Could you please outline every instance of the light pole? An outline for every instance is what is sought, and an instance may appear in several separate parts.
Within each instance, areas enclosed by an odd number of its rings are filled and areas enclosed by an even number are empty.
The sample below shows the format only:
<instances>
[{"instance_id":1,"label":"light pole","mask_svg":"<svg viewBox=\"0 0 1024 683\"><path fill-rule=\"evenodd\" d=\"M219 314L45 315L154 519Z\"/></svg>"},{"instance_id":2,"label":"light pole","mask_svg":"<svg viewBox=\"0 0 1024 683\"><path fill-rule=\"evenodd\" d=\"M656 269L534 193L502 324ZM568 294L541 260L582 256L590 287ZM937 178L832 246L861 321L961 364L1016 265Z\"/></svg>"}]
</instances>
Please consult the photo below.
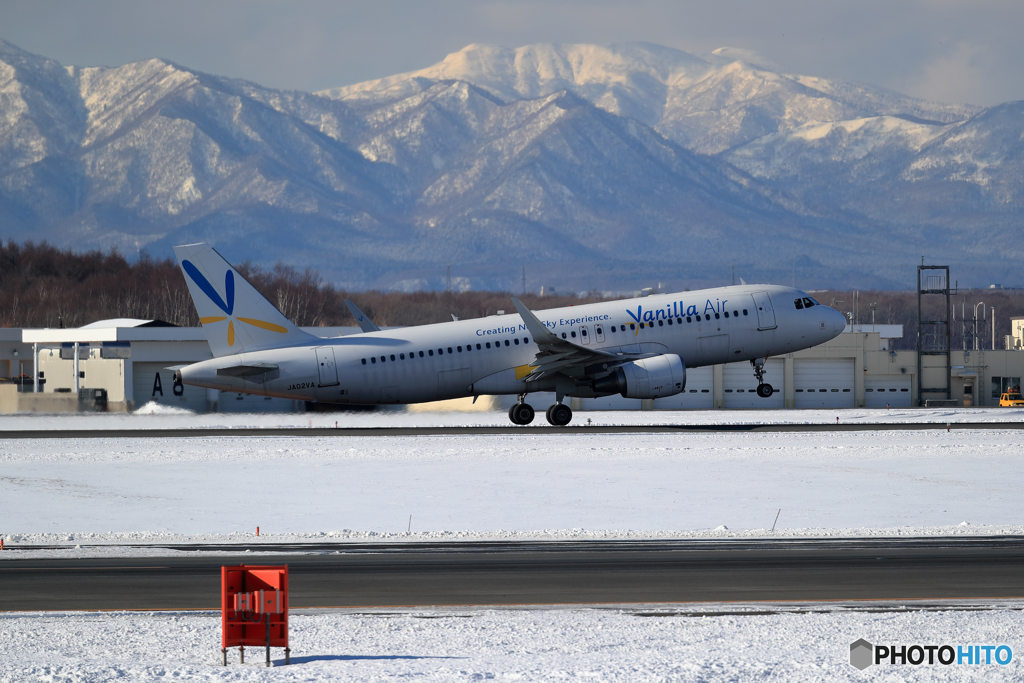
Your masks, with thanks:
<instances>
[{"instance_id":1,"label":"light pole","mask_svg":"<svg viewBox=\"0 0 1024 683\"><path fill-rule=\"evenodd\" d=\"M982 307L983 319L987 319L987 313L986 304L983 302L977 302L974 307L974 317L973 321L974 339L974 350L980 350L979 343L978 310L978 306Z\"/></svg>"},{"instance_id":2,"label":"light pole","mask_svg":"<svg viewBox=\"0 0 1024 683\"><path fill-rule=\"evenodd\" d=\"M991 329L992 349L993 351L997 348L995 347L996 341L995 326L996 328L995 319L995 308L991 306L990 311L993 315L991 321Z\"/></svg>"}]
</instances>

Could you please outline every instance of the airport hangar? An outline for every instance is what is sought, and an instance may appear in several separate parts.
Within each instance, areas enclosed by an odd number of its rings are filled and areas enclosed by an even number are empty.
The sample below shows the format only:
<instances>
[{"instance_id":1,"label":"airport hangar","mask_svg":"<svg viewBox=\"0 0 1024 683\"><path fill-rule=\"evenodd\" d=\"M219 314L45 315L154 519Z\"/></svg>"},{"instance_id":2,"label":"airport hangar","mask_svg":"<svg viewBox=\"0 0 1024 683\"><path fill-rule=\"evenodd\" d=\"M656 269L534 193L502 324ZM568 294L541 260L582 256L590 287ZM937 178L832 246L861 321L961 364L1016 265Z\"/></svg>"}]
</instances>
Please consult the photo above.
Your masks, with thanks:
<instances>
[{"instance_id":1,"label":"airport hangar","mask_svg":"<svg viewBox=\"0 0 1024 683\"><path fill-rule=\"evenodd\" d=\"M0 329L0 412L59 412L96 409L93 401L79 400L79 390L105 390L106 410L128 412L151 402L200 412L301 412L311 408L302 401L223 392L174 384L168 367L209 359L211 354L202 328L175 327L159 321L117 319L66 329ZM572 410L684 409L901 408L923 405L917 351L890 351L890 340L903 337L901 325L852 325L836 338L817 347L768 359L765 378L777 391L765 400L754 393L756 383L748 362L689 369L684 393L657 400L624 399L618 395L596 399L572 399ZM922 355L921 370L926 389L923 398L933 405L964 406L997 406L999 393L1019 384L1024 371L1024 318L1013 318L1013 335L1005 340L1008 350L951 351L950 358ZM437 408L494 409L514 400L511 396L491 400L448 402L409 407L413 410ZM356 327L314 327L303 330L326 339L360 332ZM935 392L934 387L948 387L948 394ZM91 397L96 392L82 391L81 396Z\"/></svg>"}]
</instances>

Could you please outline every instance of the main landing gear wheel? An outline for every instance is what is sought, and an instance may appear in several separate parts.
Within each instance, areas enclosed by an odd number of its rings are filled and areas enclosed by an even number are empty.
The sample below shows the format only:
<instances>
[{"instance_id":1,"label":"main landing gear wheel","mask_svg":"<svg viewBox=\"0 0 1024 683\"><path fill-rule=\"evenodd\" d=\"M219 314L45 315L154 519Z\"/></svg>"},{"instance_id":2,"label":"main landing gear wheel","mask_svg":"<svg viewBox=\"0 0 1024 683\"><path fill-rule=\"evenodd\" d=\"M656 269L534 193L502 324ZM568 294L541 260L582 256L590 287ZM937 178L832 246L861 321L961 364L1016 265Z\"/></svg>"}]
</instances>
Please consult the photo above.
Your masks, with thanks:
<instances>
[{"instance_id":1,"label":"main landing gear wheel","mask_svg":"<svg viewBox=\"0 0 1024 683\"><path fill-rule=\"evenodd\" d=\"M515 403L510 409L508 415L513 424L520 425L529 425L533 420L535 415L535 411L529 404L523 403Z\"/></svg>"},{"instance_id":2,"label":"main landing gear wheel","mask_svg":"<svg viewBox=\"0 0 1024 683\"><path fill-rule=\"evenodd\" d=\"M772 385L766 383L762 383L758 385L756 391L757 395L763 398L767 398L771 396L774 392Z\"/></svg>"},{"instance_id":3,"label":"main landing gear wheel","mask_svg":"<svg viewBox=\"0 0 1024 683\"><path fill-rule=\"evenodd\" d=\"M568 425L572 418L572 410L567 406L560 403L556 403L548 408L546 415L548 421L551 425L558 426L563 426Z\"/></svg>"}]
</instances>

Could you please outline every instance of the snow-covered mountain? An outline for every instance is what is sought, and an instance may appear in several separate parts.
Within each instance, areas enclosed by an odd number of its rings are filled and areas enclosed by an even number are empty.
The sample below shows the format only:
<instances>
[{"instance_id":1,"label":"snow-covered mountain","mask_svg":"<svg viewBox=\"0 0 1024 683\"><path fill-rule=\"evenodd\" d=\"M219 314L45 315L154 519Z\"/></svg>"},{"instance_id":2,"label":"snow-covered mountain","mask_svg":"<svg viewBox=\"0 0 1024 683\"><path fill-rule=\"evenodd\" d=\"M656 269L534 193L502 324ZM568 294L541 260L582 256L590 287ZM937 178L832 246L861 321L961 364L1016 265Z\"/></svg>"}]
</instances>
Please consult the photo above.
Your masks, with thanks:
<instances>
[{"instance_id":1,"label":"snow-covered mountain","mask_svg":"<svg viewBox=\"0 0 1024 683\"><path fill-rule=\"evenodd\" d=\"M785 72L749 51L726 48L701 56L650 44L598 45L539 44L512 49L473 44L422 70L319 93L359 108L389 101L446 79L469 82L507 101L539 97L561 91L572 92L608 112L646 124L666 138L691 151L727 162L759 182L749 187L762 194L774 190L774 199L799 213L848 223L850 236L864 237L869 244L884 245L889 254L902 248L954 261L973 274L986 273L967 262L982 252L1003 263L1010 281L1021 280L1005 257L1024 257L1024 241L1017 238L1024 186L1022 149L1024 126L1019 102L986 109L972 105L929 102L873 86ZM901 235L896 246L886 236Z\"/></svg>"},{"instance_id":2,"label":"snow-covered mountain","mask_svg":"<svg viewBox=\"0 0 1024 683\"><path fill-rule=\"evenodd\" d=\"M517 287L523 265L532 285L628 290L660 281L673 288L723 282L733 265L750 280L798 281L806 286L889 286L908 282L921 252L956 263L961 272L996 277L1017 267L1001 260L1020 249L993 243L1009 234L1020 198L1020 108L1016 105L991 108L935 104L870 87L782 73L754 54L724 49L703 57L652 45L537 45L511 50L474 44L425 70L316 94L272 90L248 82L211 76L157 58L114 68L65 67L0 41L0 239L46 239L60 245L168 255L170 245L207 239L233 259L316 267L327 279L349 287L440 287L446 264L475 287Z\"/></svg>"},{"instance_id":3,"label":"snow-covered mountain","mask_svg":"<svg viewBox=\"0 0 1024 683\"><path fill-rule=\"evenodd\" d=\"M413 94L440 80L468 81L505 101L540 98L566 89L608 112L640 121L688 149L704 154L714 154L772 133L785 132L811 122L851 120L868 116L893 115L946 123L963 120L981 109L975 106L932 103L866 85L781 73L761 65L765 62L751 53L723 48L704 58L682 51L651 44L594 45L586 44L536 44L513 49L473 44L445 58L442 62L418 71L324 91L318 94L356 105L376 105Z\"/></svg>"}]
</instances>

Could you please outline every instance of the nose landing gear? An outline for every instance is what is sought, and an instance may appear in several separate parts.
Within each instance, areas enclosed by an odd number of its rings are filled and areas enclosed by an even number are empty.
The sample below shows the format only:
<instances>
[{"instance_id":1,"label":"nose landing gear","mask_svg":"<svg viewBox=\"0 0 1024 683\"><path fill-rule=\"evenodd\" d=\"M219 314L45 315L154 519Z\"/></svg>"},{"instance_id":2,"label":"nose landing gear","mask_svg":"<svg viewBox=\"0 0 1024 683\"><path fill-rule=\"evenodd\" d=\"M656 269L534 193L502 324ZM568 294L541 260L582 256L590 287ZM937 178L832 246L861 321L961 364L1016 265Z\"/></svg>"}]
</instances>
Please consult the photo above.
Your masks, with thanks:
<instances>
[{"instance_id":1,"label":"nose landing gear","mask_svg":"<svg viewBox=\"0 0 1024 683\"><path fill-rule=\"evenodd\" d=\"M767 359L756 359L750 361L755 376L759 383L756 392L759 397L766 398L770 397L774 392L774 388L769 384L764 382L763 376L764 374L764 364Z\"/></svg>"}]
</instances>

